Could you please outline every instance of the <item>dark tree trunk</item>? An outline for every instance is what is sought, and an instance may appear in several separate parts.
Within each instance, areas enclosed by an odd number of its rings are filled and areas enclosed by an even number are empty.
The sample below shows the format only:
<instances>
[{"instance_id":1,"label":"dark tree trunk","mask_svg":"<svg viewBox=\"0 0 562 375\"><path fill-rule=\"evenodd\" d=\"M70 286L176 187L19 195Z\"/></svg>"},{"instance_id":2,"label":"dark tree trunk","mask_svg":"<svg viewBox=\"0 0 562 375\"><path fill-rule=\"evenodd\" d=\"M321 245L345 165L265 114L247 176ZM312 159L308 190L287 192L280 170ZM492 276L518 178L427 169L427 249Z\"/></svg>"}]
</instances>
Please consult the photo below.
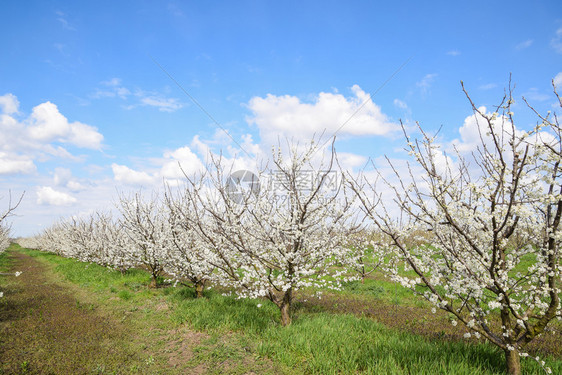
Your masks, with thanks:
<instances>
[{"instance_id":1,"label":"dark tree trunk","mask_svg":"<svg viewBox=\"0 0 562 375\"><path fill-rule=\"evenodd\" d=\"M512 375L521 375L521 369L520 358L518 350L504 350L506 361L507 374Z\"/></svg>"},{"instance_id":2,"label":"dark tree trunk","mask_svg":"<svg viewBox=\"0 0 562 375\"><path fill-rule=\"evenodd\" d=\"M281 315L281 322L282 326L286 326L290 325L292 321L291 318L290 311L292 300L292 288L289 288L284 294L282 302L278 305L280 309Z\"/></svg>"},{"instance_id":3,"label":"dark tree trunk","mask_svg":"<svg viewBox=\"0 0 562 375\"><path fill-rule=\"evenodd\" d=\"M203 297L204 283L203 281L198 281L194 283L196 295L196 298L201 298Z\"/></svg>"}]
</instances>

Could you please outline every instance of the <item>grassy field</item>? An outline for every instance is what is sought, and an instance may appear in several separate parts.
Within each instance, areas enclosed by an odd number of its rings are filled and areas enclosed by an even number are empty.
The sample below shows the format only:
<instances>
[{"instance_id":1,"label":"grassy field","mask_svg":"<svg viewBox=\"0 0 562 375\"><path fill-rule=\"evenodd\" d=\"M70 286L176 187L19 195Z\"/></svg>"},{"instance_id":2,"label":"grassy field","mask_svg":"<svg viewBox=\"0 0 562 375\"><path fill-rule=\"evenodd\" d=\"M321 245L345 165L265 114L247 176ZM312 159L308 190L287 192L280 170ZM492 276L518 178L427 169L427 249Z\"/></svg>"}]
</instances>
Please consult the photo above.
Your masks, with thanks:
<instances>
[{"instance_id":1,"label":"grassy field","mask_svg":"<svg viewBox=\"0 0 562 375\"><path fill-rule=\"evenodd\" d=\"M32 250L22 249L14 244L7 253L0 256L0 265L5 271L27 266L20 278L3 277L1 287L6 293L0 304L2 316L0 323L2 344L13 338L9 335L25 336L27 329L34 328L23 318L40 319L37 309L30 312L25 299L33 285L24 282L38 271L45 279L31 281L57 286L63 290L50 289L45 292L61 293L72 300L60 306L73 311L72 316L86 316L78 322L84 335L91 335L89 351L96 347L101 354L93 362L84 351L62 347L49 354L63 358L58 363L76 362L83 373L242 374L504 374L503 354L487 343L462 340L463 331L452 327L446 314L433 314L410 292L375 274L363 284L355 282L347 285L343 291L326 294L320 299L302 293L297 296L293 324L285 328L280 326L278 308L266 300L241 300L225 296L213 289L205 291L205 299L195 299L193 291L185 287L164 286L156 289L147 288L151 277L143 270L131 270L123 274L102 267ZM25 358L0 349L3 373L42 373L41 361L48 359L49 355L38 356L30 351ZM562 358L560 332L546 337L530 348L542 356L555 373L562 373ZM522 361L524 374L540 374L545 373L532 359ZM9 316L13 302L19 312ZM42 337L34 340L46 346L47 340ZM79 346L81 341L77 338L70 345ZM119 348L113 355L109 348Z\"/></svg>"}]
</instances>

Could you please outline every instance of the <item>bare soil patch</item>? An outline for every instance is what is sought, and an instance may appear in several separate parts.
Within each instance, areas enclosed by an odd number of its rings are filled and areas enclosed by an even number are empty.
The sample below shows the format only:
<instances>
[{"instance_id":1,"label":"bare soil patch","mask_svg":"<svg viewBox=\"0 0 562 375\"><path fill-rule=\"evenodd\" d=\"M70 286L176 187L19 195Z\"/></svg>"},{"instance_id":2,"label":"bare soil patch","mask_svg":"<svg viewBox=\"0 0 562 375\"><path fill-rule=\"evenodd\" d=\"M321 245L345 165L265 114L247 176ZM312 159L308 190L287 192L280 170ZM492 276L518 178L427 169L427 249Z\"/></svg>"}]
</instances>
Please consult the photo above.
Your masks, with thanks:
<instances>
[{"instance_id":1,"label":"bare soil patch","mask_svg":"<svg viewBox=\"0 0 562 375\"><path fill-rule=\"evenodd\" d=\"M46 266L29 256L16 252L11 252L9 256L13 259L14 269L22 271L22 275L16 280L8 280L4 288L4 297L0 302L0 373L9 374L21 373L54 374L74 374L112 372L122 373L127 371L135 360L135 354L128 351L124 343L127 332L121 324L99 313L93 304L83 304L62 286L51 281L46 276Z\"/></svg>"},{"instance_id":2,"label":"bare soil patch","mask_svg":"<svg viewBox=\"0 0 562 375\"><path fill-rule=\"evenodd\" d=\"M160 299L149 300L142 308L133 308L114 296L105 300L114 302L108 305L102 302L99 295L62 279L48 263L17 251L11 251L6 255L11 258L12 271L22 271L21 277L8 276L0 279L4 298L0 298L0 374L152 374L270 374L276 372L270 360L263 358L257 361L237 345L236 339L227 334L213 338L209 334L195 331L184 325L170 329L173 324L169 320L171 307L167 302ZM150 318L144 316L150 312Z\"/></svg>"}]
</instances>

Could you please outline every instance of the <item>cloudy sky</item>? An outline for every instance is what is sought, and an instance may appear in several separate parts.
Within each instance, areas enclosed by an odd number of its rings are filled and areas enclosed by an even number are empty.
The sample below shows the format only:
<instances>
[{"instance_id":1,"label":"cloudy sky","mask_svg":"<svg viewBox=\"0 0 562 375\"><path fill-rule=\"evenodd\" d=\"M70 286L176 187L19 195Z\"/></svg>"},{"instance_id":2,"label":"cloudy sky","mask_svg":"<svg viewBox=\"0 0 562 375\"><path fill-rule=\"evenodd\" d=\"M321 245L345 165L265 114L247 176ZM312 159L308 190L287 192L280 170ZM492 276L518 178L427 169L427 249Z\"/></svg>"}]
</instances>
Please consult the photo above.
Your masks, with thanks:
<instances>
[{"instance_id":1,"label":"cloudy sky","mask_svg":"<svg viewBox=\"0 0 562 375\"><path fill-rule=\"evenodd\" d=\"M282 138L307 139L317 133L337 134L336 148L345 167L359 170L370 157L376 164L385 154L397 159L406 157L398 123L401 118L408 126L417 121L427 130L441 129L443 141L461 143L468 149L474 140L473 114L459 84L462 79L476 104L490 109L501 100L511 72L517 100L524 96L542 112L553 108L552 78L562 85L562 4L558 1L467 2L465 6L444 2L298 1L174 1L4 1L0 3L2 41L0 84L0 209L7 207L9 194L15 197L25 191L24 200L12 222L14 235L33 235L59 218L111 207L118 192L156 187L182 177L178 162L189 172L201 167L208 152L222 153L242 166ZM531 127L535 120L520 99L514 106L519 128Z\"/></svg>"}]
</instances>

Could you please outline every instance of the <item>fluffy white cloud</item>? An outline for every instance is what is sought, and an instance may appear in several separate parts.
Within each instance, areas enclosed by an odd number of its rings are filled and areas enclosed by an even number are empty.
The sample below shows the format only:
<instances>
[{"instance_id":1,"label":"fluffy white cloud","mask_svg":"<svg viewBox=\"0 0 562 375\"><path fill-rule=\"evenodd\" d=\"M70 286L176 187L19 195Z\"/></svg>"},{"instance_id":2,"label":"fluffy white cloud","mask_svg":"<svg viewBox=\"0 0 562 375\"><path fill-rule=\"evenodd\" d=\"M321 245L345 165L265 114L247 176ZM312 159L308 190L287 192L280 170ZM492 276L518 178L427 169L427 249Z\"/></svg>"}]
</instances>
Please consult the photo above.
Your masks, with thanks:
<instances>
[{"instance_id":1,"label":"fluffy white cloud","mask_svg":"<svg viewBox=\"0 0 562 375\"><path fill-rule=\"evenodd\" d=\"M72 177L72 173L69 169L65 168L57 167L55 170L54 177L54 181L55 185L60 186L64 186L69 182Z\"/></svg>"},{"instance_id":2,"label":"fluffy white cloud","mask_svg":"<svg viewBox=\"0 0 562 375\"><path fill-rule=\"evenodd\" d=\"M151 168L143 170L135 170L125 165L121 165L114 163L111 166L114 177L114 181L124 185L150 187L158 187L164 181L171 186L176 186L181 185L185 178L184 172L189 176L205 171L205 167L198 155L193 152L189 146L185 146L174 150L164 152L163 157L150 159L146 163L151 165ZM195 136L194 143L202 147L205 143ZM204 151L211 151L207 147Z\"/></svg>"},{"instance_id":3,"label":"fluffy white cloud","mask_svg":"<svg viewBox=\"0 0 562 375\"><path fill-rule=\"evenodd\" d=\"M29 174L36 171L35 162L44 162L53 158L63 158L73 160L79 160L60 144L66 144L78 147L98 150L102 147L103 136L95 127L79 122L69 122L67 118L60 113L56 105L50 102L46 102L34 107L31 114L26 118L20 119L18 98L12 94L6 94L0 97L0 174Z\"/></svg>"},{"instance_id":4,"label":"fluffy white cloud","mask_svg":"<svg viewBox=\"0 0 562 375\"><path fill-rule=\"evenodd\" d=\"M247 105L253 114L246 119L250 124L254 124L259 128L261 140L269 145L277 143L278 137L284 138L309 139L314 135L318 136L322 134L330 137L333 133L352 135L387 135L397 128L372 100L369 95L356 85L352 86L353 97L347 98L340 94L320 92L312 103L303 102L297 97L288 95L280 96L269 94L264 98L260 97L253 97Z\"/></svg>"},{"instance_id":5,"label":"fluffy white cloud","mask_svg":"<svg viewBox=\"0 0 562 375\"><path fill-rule=\"evenodd\" d=\"M57 167L55 169L53 181L56 186L60 186L65 187L69 189L74 192L77 192L85 189L86 187L79 182L73 178L72 173L70 169Z\"/></svg>"},{"instance_id":6,"label":"fluffy white cloud","mask_svg":"<svg viewBox=\"0 0 562 375\"><path fill-rule=\"evenodd\" d=\"M98 132L96 128L79 122L75 122L71 124L70 133L68 136L68 142L78 147L82 148L86 148L99 150L101 148L101 144L103 140L103 135Z\"/></svg>"},{"instance_id":7,"label":"fluffy white cloud","mask_svg":"<svg viewBox=\"0 0 562 375\"><path fill-rule=\"evenodd\" d=\"M164 155L164 162L160 172L165 179L184 179L184 171L188 176L205 170L205 167L199 158L188 146L184 146L173 151L166 152Z\"/></svg>"},{"instance_id":8,"label":"fluffy white cloud","mask_svg":"<svg viewBox=\"0 0 562 375\"><path fill-rule=\"evenodd\" d=\"M130 185L140 185L144 186L151 185L155 182L155 178L151 176L146 172L136 171L126 166L113 163L111 166L114 176L115 181L125 184Z\"/></svg>"},{"instance_id":9,"label":"fluffy white cloud","mask_svg":"<svg viewBox=\"0 0 562 375\"><path fill-rule=\"evenodd\" d=\"M19 100L18 102L17 97L10 93L9 93L2 96L0 96L0 107L2 108L2 112L8 115L13 114L18 112L19 104Z\"/></svg>"},{"instance_id":10,"label":"fluffy white cloud","mask_svg":"<svg viewBox=\"0 0 562 375\"><path fill-rule=\"evenodd\" d=\"M66 117L61 114L56 105L50 102L46 102L34 107L29 120L30 126L26 129L30 138L42 142L55 142L69 143L82 148L100 149L103 136L96 128L79 122L75 122L69 123Z\"/></svg>"},{"instance_id":11,"label":"fluffy white cloud","mask_svg":"<svg viewBox=\"0 0 562 375\"><path fill-rule=\"evenodd\" d=\"M368 160L366 156L350 153L342 152L338 152L337 156L338 156L339 163L343 168L345 170L351 170L357 168L361 168L365 166Z\"/></svg>"},{"instance_id":12,"label":"fluffy white cloud","mask_svg":"<svg viewBox=\"0 0 562 375\"><path fill-rule=\"evenodd\" d=\"M38 188L37 193L37 204L43 205L64 206L68 206L73 204L77 202L77 199L70 195L66 193L59 191L47 186L43 186Z\"/></svg>"},{"instance_id":13,"label":"fluffy white cloud","mask_svg":"<svg viewBox=\"0 0 562 375\"><path fill-rule=\"evenodd\" d=\"M475 112L473 115L466 117L463 124L459 129L460 139L456 139L451 142L459 152L468 154L476 150L476 148L484 142L488 147L493 148L493 142L487 122L482 116ZM492 124L494 134L509 136L513 133L513 127L508 117L498 115L496 119ZM486 107L482 106L477 109L482 113L491 116L491 113L488 113ZM524 131L515 128L515 134L521 136Z\"/></svg>"},{"instance_id":14,"label":"fluffy white cloud","mask_svg":"<svg viewBox=\"0 0 562 375\"><path fill-rule=\"evenodd\" d=\"M9 155L3 152L0 152L0 175L26 174L30 174L36 171L36 167L32 160L24 156L16 155Z\"/></svg>"},{"instance_id":15,"label":"fluffy white cloud","mask_svg":"<svg viewBox=\"0 0 562 375\"><path fill-rule=\"evenodd\" d=\"M487 130L483 127L486 125L486 120L476 113L465 118L463 125L459 128L460 138L453 141L453 143L460 152L470 152L475 151L477 146L481 144L481 137L486 137ZM480 107L479 109L482 113L486 113L486 107ZM496 120L498 130L502 129L502 125Z\"/></svg>"}]
</instances>

